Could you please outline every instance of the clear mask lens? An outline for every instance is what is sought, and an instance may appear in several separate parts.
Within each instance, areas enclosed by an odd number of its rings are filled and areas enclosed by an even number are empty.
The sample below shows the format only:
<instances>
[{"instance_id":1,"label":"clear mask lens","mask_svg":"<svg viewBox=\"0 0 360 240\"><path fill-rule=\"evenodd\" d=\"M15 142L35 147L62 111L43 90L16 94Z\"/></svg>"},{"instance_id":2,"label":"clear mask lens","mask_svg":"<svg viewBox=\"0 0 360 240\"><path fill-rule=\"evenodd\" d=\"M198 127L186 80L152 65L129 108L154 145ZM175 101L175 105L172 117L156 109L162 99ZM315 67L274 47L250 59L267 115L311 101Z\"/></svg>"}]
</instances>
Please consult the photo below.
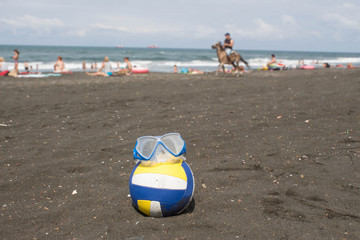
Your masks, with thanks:
<instances>
[{"instance_id":1,"label":"clear mask lens","mask_svg":"<svg viewBox=\"0 0 360 240\"><path fill-rule=\"evenodd\" d=\"M161 139L161 141L169 150L171 152L175 155L177 155L181 152L183 148L185 143L184 142L179 135L171 134L166 134L168 135L164 135Z\"/></svg>"},{"instance_id":2,"label":"clear mask lens","mask_svg":"<svg viewBox=\"0 0 360 240\"><path fill-rule=\"evenodd\" d=\"M162 144L158 144L156 148L154 153L151 159L150 160L152 161L165 162L173 156Z\"/></svg>"},{"instance_id":3,"label":"clear mask lens","mask_svg":"<svg viewBox=\"0 0 360 240\"><path fill-rule=\"evenodd\" d=\"M182 155L186 152L185 143L184 141L178 133L169 133L159 137L147 136L141 137L137 139L136 147L134 150L134 157L137 159L142 160L142 162L146 161L159 162L166 162L172 159L179 159L181 158L185 160L185 158L178 155Z\"/></svg>"}]
</instances>

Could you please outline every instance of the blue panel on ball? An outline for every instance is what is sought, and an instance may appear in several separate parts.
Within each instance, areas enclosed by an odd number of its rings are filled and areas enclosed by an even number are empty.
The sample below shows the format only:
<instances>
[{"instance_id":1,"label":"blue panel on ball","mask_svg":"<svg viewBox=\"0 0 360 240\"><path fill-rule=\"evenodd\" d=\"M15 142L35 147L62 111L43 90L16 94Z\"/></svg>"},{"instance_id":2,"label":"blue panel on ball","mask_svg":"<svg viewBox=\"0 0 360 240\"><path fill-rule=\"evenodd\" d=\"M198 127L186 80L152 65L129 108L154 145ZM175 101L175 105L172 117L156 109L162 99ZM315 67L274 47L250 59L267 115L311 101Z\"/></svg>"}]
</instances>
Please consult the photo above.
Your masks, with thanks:
<instances>
[{"instance_id":1,"label":"blue panel on ball","mask_svg":"<svg viewBox=\"0 0 360 240\"><path fill-rule=\"evenodd\" d=\"M187 188L184 194L184 197L188 197L191 198L194 191L194 183L193 174L190 168L186 162L184 161L182 164L183 169L184 169L187 176Z\"/></svg>"},{"instance_id":2,"label":"blue panel on ball","mask_svg":"<svg viewBox=\"0 0 360 240\"><path fill-rule=\"evenodd\" d=\"M146 200L164 202L172 203L176 203L180 201L183 197L185 190L179 190L163 189L159 189L147 187L140 186L133 184L132 184L130 188L130 193L134 201L141 200Z\"/></svg>"}]
</instances>

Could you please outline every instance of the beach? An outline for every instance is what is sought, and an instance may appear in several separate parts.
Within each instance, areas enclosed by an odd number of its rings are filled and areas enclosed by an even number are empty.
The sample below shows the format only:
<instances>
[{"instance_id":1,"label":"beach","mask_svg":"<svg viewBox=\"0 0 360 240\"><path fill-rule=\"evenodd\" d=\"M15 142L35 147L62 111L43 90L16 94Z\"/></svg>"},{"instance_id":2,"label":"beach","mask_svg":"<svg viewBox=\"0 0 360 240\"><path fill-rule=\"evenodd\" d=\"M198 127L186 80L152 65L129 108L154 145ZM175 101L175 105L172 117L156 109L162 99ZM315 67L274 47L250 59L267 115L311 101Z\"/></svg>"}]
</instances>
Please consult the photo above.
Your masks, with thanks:
<instances>
[{"instance_id":1,"label":"beach","mask_svg":"<svg viewBox=\"0 0 360 240\"><path fill-rule=\"evenodd\" d=\"M217 239L360 239L360 69L314 69L316 70L254 71L237 77L231 74L217 76L213 73L198 75L187 74L155 73L113 77L92 77L80 72L45 78L0 78L0 202L1 206L0 239ZM186 160L194 173L195 187L193 201L185 212L177 216L162 218L145 217L134 209L129 194L129 176L135 164L132 153L137 138L146 135L161 135L169 132L179 132L185 141L187 149Z\"/></svg>"}]
</instances>

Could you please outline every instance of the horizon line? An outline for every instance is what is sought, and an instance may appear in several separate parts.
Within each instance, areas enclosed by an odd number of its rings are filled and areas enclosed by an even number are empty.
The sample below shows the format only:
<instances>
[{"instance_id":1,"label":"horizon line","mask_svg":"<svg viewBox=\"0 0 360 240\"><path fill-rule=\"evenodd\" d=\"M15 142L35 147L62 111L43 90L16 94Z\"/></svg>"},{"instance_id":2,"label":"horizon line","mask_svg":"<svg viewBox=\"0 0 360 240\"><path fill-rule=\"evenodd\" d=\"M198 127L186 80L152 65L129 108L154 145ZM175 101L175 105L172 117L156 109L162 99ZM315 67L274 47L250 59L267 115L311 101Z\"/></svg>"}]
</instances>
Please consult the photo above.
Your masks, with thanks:
<instances>
[{"instance_id":1,"label":"horizon line","mask_svg":"<svg viewBox=\"0 0 360 240\"><path fill-rule=\"evenodd\" d=\"M157 46L157 48L149 48L149 46L128 46L116 47L120 45L106 46L82 45L47 45L27 44L0 44L0 46L12 46L17 47L15 46L36 47L71 47L75 48L77 47L98 48L104 48L125 49L132 49L130 48L147 49L157 50L166 49L182 49L207 50L213 50L210 48L205 48L183 47L165 47ZM306 52L333 53L349 53L360 54L360 52L341 51L327 50L318 50L320 51L312 50L290 50L268 49L247 49L243 48L241 49L235 49L233 50L244 51L265 51L272 52L270 51L287 52Z\"/></svg>"}]
</instances>

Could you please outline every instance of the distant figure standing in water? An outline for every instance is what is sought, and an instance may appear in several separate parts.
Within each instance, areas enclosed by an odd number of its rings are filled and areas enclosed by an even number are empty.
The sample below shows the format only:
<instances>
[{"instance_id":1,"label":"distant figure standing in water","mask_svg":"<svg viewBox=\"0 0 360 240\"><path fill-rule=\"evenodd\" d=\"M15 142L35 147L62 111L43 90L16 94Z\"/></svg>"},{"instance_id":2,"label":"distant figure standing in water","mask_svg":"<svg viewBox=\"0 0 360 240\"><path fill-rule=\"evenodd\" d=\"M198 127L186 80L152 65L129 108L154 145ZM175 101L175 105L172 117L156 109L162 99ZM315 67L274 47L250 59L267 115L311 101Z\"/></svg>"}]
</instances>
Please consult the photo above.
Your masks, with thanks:
<instances>
[{"instance_id":1,"label":"distant figure standing in water","mask_svg":"<svg viewBox=\"0 0 360 240\"><path fill-rule=\"evenodd\" d=\"M86 71L86 62L84 60L82 64L83 71Z\"/></svg>"},{"instance_id":2,"label":"distant figure standing in water","mask_svg":"<svg viewBox=\"0 0 360 240\"><path fill-rule=\"evenodd\" d=\"M88 73L88 72L85 74L92 76L103 76L107 77L113 75L111 65L109 62L109 58L107 56L103 58L105 59L104 60L101 66L98 71L93 73Z\"/></svg>"}]
</instances>

